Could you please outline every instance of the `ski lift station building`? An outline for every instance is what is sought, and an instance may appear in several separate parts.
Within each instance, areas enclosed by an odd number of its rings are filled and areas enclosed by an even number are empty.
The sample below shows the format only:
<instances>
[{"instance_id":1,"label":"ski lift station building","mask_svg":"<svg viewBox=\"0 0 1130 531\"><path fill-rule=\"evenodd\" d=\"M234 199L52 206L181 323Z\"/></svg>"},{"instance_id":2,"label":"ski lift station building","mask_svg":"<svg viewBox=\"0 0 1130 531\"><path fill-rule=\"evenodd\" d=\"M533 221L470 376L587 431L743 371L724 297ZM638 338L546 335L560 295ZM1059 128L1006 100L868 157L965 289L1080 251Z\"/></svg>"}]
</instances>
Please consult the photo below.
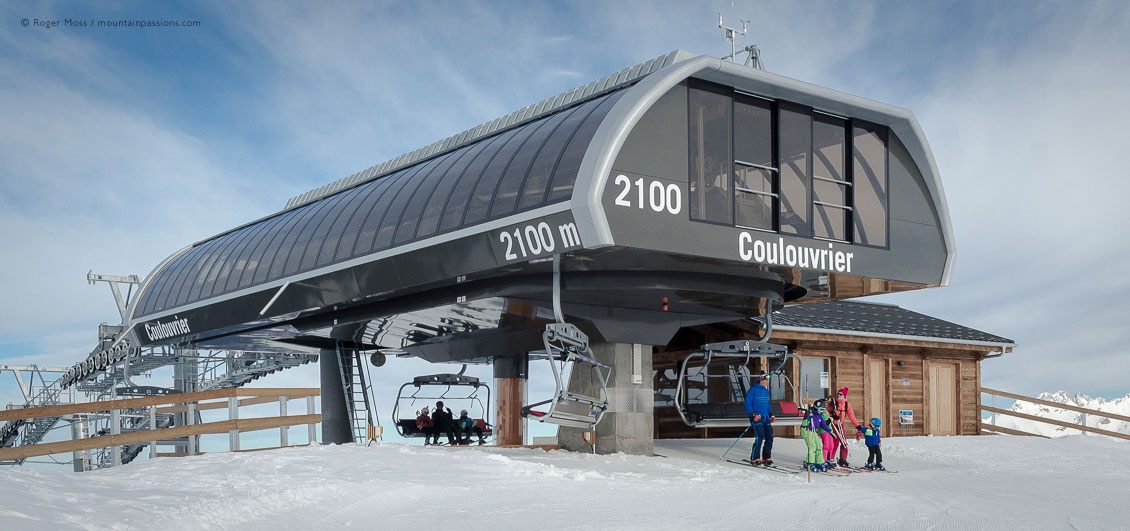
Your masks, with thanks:
<instances>
[{"instance_id":1,"label":"ski lift station building","mask_svg":"<svg viewBox=\"0 0 1130 531\"><path fill-rule=\"evenodd\" d=\"M519 416L559 424L562 445L596 422L597 450L649 453L655 432L655 360L679 349L668 344L764 337L766 314L784 307L947 285L953 270L955 246L942 183L924 135L910 111L710 57L676 50L293 198L281 211L179 249L153 269L131 303L121 344L135 347L169 344L221 349L321 353L323 442L352 440L342 375L363 356L415 356L431 362L490 363L494 365L500 442L521 441ZM547 358L576 367L541 409L523 407L527 365ZM992 344L970 358L976 364L985 353L1005 348ZM67 379L89 378L89 370L75 370ZM799 369L785 368L795 386ZM964 368L954 386L966 385Z\"/></svg>"}]
</instances>

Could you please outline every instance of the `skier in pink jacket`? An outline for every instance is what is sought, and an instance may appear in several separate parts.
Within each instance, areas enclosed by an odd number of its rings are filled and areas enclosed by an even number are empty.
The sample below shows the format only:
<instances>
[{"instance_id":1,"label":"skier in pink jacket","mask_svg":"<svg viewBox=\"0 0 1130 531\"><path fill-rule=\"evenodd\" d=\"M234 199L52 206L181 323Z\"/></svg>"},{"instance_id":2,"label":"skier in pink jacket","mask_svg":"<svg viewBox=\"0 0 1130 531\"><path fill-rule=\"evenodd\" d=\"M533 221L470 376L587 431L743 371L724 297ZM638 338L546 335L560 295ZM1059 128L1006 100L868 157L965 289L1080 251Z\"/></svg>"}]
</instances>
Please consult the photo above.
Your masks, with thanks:
<instances>
[{"instance_id":1,"label":"skier in pink jacket","mask_svg":"<svg viewBox=\"0 0 1130 531\"><path fill-rule=\"evenodd\" d=\"M846 386L839 389L833 402L829 408L829 412L832 418L832 424L834 443L838 448L839 454L837 465L845 467L850 466L847 460L848 450L846 446L846 438L844 428L844 419L850 420L852 426L855 426L857 430L861 430L862 427L857 420L850 404L847 400L849 390Z\"/></svg>"}]
</instances>

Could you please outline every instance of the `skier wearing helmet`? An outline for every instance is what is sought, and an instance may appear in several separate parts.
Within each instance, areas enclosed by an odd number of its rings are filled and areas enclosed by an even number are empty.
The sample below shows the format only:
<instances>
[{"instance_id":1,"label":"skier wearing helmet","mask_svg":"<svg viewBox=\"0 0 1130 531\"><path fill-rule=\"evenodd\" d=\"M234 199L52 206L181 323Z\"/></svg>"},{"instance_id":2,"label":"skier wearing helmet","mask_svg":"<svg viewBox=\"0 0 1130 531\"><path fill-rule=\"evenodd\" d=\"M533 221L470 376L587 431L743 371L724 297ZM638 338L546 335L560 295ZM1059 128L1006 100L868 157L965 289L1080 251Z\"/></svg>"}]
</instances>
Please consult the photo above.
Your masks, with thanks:
<instances>
[{"instance_id":1,"label":"skier wearing helmet","mask_svg":"<svg viewBox=\"0 0 1130 531\"><path fill-rule=\"evenodd\" d=\"M475 434L479 440L479 444L483 444L483 432L481 428L477 426L475 420L469 417L468 411L464 409L460 411L460 416L457 422L457 434L459 439L459 443L466 445L471 443L471 435Z\"/></svg>"},{"instance_id":2,"label":"skier wearing helmet","mask_svg":"<svg viewBox=\"0 0 1130 531\"><path fill-rule=\"evenodd\" d=\"M824 457L822 440L819 434L821 430L827 431L831 429L824 421L823 415L824 411L814 403L809 407L801 425L803 438L808 449L803 468L814 471L826 471L827 467Z\"/></svg>"},{"instance_id":3,"label":"skier wearing helmet","mask_svg":"<svg viewBox=\"0 0 1130 531\"><path fill-rule=\"evenodd\" d=\"M844 427L844 419L850 420L850 425L855 426L858 431L864 427L858 422L851 406L847 399L849 388L843 387L838 390L829 411L832 421L832 431L834 447L829 455L834 456L837 449L839 453L837 464L844 467L850 466L847 460L848 452Z\"/></svg>"},{"instance_id":4,"label":"skier wearing helmet","mask_svg":"<svg viewBox=\"0 0 1130 531\"><path fill-rule=\"evenodd\" d=\"M859 432L865 436L865 440L869 453L867 462L864 468L868 470L886 470L882 464L881 441L880 433L881 421L878 417L874 417L870 419L870 424L868 428L859 427Z\"/></svg>"},{"instance_id":5,"label":"skier wearing helmet","mask_svg":"<svg viewBox=\"0 0 1130 531\"><path fill-rule=\"evenodd\" d=\"M836 436L833 432L835 428L831 415L827 408L827 403L825 399L819 399L814 404L820 412L824 423L833 430L828 430L822 429L818 430L818 434L821 440L822 448L822 454L827 467L832 469L837 465L834 463L838 440Z\"/></svg>"},{"instance_id":6,"label":"skier wearing helmet","mask_svg":"<svg viewBox=\"0 0 1130 531\"><path fill-rule=\"evenodd\" d=\"M762 370L756 382L747 393L744 403L745 410L748 416L755 435L755 441L751 451L750 462L754 465L762 465L769 466L773 464L771 457L774 437L772 423L775 418L772 413L772 409L770 399L769 376Z\"/></svg>"},{"instance_id":7,"label":"skier wearing helmet","mask_svg":"<svg viewBox=\"0 0 1130 531\"><path fill-rule=\"evenodd\" d=\"M418 411L418 415L416 419L416 428L424 434L424 444L427 445L431 444L429 440L435 432L434 431L434 424L429 414L429 410L427 406L425 406ZM435 434L436 439L436 443L438 443L438 434Z\"/></svg>"}]
</instances>

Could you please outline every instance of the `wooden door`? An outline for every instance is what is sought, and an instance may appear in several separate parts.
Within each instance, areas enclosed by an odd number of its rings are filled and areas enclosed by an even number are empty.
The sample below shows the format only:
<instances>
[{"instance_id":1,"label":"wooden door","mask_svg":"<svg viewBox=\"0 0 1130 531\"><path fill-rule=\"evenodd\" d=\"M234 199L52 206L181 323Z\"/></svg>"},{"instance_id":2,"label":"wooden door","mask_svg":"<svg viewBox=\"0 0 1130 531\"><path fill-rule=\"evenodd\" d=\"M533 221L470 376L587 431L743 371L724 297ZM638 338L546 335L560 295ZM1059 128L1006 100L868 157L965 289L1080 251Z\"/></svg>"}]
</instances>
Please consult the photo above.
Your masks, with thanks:
<instances>
[{"instance_id":1,"label":"wooden door","mask_svg":"<svg viewBox=\"0 0 1130 531\"><path fill-rule=\"evenodd\" d=\"M891 420L886 417L885 413L888 409L887 385L888 381L887 366L887 359L870 359L868 363L867 384L867 398L862 416L857 418L862 424L867 425L871 417L879 417L886 428L880 431L884 434L889 434Z\"/></svg>"},{"instance_id":2,"label":"wooden door","mask_svg":"<svg viewBox=\"0 0 1130 531\"><path fill-rule=\"evenodd\" d=\"M935 435L957 435L957 365L949 363L930 363L929 368L929 400L928 425L929 433Z\"/></svg>"}]
</instances>

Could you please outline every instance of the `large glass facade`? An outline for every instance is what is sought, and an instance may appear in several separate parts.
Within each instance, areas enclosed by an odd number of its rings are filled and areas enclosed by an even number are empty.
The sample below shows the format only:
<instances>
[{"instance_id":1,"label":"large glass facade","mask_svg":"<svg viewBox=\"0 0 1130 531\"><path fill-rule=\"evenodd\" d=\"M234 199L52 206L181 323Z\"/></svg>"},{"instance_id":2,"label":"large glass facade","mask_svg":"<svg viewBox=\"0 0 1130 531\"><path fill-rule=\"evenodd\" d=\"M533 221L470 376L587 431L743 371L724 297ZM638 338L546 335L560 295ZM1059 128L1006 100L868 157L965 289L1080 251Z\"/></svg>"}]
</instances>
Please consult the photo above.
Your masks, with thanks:
<instances>
[{"instance_id":1,"label":"large glass facade","mask_svg":"<svg viewBox=\"0 0 1130 531\"><path fill-rule=\"evenodd\" d=\"M737 93L734 98L734 123L733 128L735 211L735 224L742 227L774 230L778 198L777 177L778 170L774 152L774 120L773 105L771 101Z\"/></svg>"},{"instance_id":2,"label":"large glass facade","mask_svg":"<svg viewBox=\"0 0 1130 531\"><path fill-rule=\"evenodd\" d=\"M689 89L689 134L690 176L689 191L691 219L726 224L733 223L732 208L733 204L731 139L732 97L730 89L719 85L701 83L691 85Z\"/></svg>"},{"instance_id":3,"label":"large glass facade","mask_svg":"<svg viewBox=\"0 0 1130 531\"><path fill-rule=\"evenodd\" d=\"M619 90L519 126L360 185L208 240L181 254L157 273L142 298L136 315L143 316L391 248L399 245L569 199L582 157L598 127L624 90Z\"/></svg>"},{"instance_id":4,"label":"large glass facade","mask_svg":"<svg viewBox=\"0 0 1130 531\"><path fill-rule=\"evenodd\" d=\"M888 242L887 127L832 115L796 103L766 99L711 83L691 82L688 87L689 187L691 200L690 217L694 220L884 248Z\"/></svg>"}]
</instances>

